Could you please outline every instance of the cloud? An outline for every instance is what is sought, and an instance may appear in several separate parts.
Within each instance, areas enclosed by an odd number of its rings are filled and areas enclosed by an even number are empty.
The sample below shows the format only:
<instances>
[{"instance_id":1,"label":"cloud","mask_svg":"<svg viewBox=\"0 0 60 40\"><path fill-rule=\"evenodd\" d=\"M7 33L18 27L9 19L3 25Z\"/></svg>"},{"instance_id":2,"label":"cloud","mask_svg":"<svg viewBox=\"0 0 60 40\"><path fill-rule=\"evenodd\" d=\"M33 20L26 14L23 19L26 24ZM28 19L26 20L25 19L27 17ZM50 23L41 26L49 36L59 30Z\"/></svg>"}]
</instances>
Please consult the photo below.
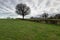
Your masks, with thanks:
<instances>
[{"instance_id":1,"label":"cloud","mask_svg":"<svg viewBox=\"0 0 60 40\"><path fill-rule=\"evenodd\" d=\"M39 14L42 14L43 12L47 12L47 13L59 13L60 12L60 0L0 0L0 18L2 14L2 16L5 17L5 14L7 16L7 15L10 16L10 15L13 15L11 17L14 16L15 17L19 16L15 13L15 8L17 4L19 4L19 3L24 3L27 4L31 8L31 14L28 17L35 16ZM8 15L9 14L9 15ZM15 15L15 16L14 16Z\"/></svg>"}]
</instances>

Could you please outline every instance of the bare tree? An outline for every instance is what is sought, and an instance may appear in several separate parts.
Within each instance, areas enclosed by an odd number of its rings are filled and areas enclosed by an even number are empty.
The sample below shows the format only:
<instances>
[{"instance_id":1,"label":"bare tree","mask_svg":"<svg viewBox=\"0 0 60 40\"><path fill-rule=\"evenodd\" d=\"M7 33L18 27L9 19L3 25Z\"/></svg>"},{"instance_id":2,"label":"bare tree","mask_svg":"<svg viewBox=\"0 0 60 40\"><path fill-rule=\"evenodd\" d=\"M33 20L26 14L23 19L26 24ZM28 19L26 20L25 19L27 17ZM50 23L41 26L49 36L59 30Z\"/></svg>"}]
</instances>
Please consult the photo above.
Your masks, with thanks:
<instances>
[{"instance_id":1,"label":"bare tree","mask_svg":"<svg viewBox=\"0 0 60 40\"><path fill-rule=\"evenodd\" d=\"M48 15L47 13L43 13L42 16L44 19L47 19Z\"/></svg>"},{"instance_id":2,"label":"bare tree","mask_svg":"<svg viewBox=\"0 0 60 40\"><path fill-rule=\"evenodd\" d=\"M43 17L46 23L48 23L48 21L46 19L48 18L48 14L47 13L43 13L42 17Z\"/></svg>"},{"instance_id":3,"label":"bare tree","mask_svg":"<svg viewBox=\"0 0 60 40\"><path fill-rule=\"evenodd\" d=\"M24 4L20 3L22 4L17 4L16 9L16 13L20 15L22 15L22 16L24 20L24 16L28 15L30 12L30 8L25 4Z\"/></svg>"}]
</instances>

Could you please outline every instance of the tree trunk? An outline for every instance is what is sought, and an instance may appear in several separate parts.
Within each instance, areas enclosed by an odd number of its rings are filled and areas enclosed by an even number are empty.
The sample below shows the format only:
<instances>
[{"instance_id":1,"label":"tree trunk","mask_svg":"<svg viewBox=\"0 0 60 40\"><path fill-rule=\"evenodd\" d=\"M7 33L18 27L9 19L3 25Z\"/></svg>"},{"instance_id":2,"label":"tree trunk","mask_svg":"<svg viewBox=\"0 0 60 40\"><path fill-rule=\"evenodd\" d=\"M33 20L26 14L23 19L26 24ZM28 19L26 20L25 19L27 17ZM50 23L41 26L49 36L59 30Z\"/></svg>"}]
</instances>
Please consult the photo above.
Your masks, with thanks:
<instances>
[{"instance_id":1,"label":"tree trunk","mask_svg":"<svg viewBox=\"0 0 60 40\"><path fill-rule=\"evenodd\" d=\"M24 14L23 16L23 21L24 19Z\"/></svg>"}]
</instances>

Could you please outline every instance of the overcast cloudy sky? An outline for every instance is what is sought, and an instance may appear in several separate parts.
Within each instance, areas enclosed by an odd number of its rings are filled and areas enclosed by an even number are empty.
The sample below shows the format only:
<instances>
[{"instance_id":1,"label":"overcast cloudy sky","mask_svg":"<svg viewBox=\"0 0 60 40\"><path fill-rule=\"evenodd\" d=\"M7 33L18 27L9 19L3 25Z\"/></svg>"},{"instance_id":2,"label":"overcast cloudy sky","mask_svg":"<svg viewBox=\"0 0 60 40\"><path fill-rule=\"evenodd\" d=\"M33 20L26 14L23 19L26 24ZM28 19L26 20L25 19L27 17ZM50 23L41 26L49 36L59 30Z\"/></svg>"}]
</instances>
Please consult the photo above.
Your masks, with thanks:
<instances>
[{"instance_id":1,"label":"overcast cloudy sky","mask_svg":"<svg viewBox=\"0 0 60 40\"><path fill-rule=\"evenodd\" d=\"M22 17L20 16L15 13L15 9L16 5L20 3L24 3L28 5L31 9L31 11L30 15L26 16L27 17L35 16L39 14L43 14L41 13L46 12L51 14L56 13L60 13L60 0L0 0L0 18L3 18L6 17L4 18L9 17Z\"/></svg>"}]
</instances>

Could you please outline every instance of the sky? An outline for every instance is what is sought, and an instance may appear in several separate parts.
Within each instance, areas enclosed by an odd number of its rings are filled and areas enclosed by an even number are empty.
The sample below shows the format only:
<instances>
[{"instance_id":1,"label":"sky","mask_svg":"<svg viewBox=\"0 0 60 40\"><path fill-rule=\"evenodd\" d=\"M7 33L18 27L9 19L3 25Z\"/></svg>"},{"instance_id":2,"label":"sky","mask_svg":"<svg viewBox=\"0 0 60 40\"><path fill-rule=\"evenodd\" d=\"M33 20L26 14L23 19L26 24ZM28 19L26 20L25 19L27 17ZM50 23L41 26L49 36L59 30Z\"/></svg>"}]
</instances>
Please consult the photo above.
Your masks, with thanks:
<instances>
[{"instance_id":1,"label":"sky","mask_svg":"<svg viewBox=\"0 0 60 40\"><path fill-rule=\"evenodd\" d=\"M0 0L0 18L4 18L8 17L15 18L21 18L23 17L19 15L15 12L16 8L15 10L16 5L20 3L24 3L28 6L30 7L31 11L29 15L25 16L26 18L30 18L28 17L39 15L45 12L51 14L60 13L60 0Z\"/></svg>"}]
</instances>

